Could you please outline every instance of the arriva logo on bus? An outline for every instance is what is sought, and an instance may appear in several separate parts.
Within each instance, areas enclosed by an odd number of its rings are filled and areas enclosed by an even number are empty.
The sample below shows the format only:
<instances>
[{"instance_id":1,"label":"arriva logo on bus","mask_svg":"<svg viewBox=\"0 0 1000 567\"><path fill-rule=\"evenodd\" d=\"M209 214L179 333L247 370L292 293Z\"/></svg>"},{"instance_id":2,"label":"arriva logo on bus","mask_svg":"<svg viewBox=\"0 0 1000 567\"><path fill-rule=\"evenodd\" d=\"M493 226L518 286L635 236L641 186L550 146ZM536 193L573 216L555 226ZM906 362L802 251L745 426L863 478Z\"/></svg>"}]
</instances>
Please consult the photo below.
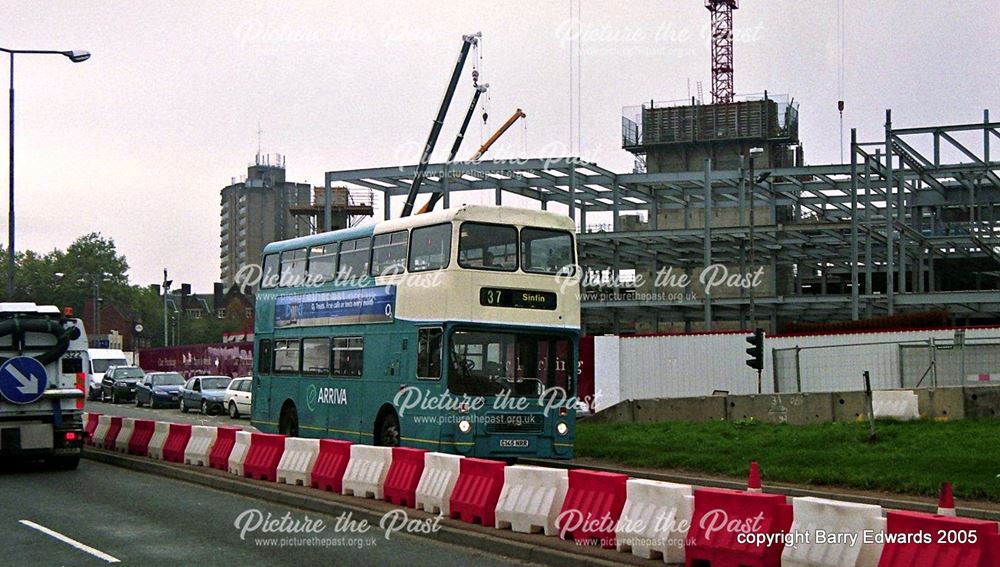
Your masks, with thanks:
<instances>
[{"instance_id":1,"label":"arriva logo on bus","mask_svg":"<svg viewBox=\"0 0 1000 567\"><path fill-rule=\"evenodd\" d=\"M311 411L315 411L317 404L340 405L346 405L348 402L347 393L345 388L338 388L326 387L318 388L314 385L309 385L306 398L308 409Z\"/></svg>"}]
</instances>

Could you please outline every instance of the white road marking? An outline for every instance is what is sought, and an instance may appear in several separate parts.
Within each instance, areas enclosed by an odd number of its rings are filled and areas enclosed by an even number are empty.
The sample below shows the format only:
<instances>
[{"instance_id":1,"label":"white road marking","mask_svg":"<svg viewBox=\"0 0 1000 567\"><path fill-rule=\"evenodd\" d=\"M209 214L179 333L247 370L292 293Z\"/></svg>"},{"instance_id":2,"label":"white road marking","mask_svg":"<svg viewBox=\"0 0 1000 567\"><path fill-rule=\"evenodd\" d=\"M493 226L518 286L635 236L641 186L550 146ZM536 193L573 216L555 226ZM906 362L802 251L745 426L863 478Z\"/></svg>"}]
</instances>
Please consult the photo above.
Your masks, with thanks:
<instances>
[{"instance_id":1,"label":"white road marking","mask_svg":"<svg viewBox=\"0 0 1000 567\"><path fill-rule=\"evenodd\" d=\"M19 523L39 531L82 551L109 563L117 563L121 561L115 557L75 540L51 529L31 521L21 519Z\"/></svg>"}]
</instances>

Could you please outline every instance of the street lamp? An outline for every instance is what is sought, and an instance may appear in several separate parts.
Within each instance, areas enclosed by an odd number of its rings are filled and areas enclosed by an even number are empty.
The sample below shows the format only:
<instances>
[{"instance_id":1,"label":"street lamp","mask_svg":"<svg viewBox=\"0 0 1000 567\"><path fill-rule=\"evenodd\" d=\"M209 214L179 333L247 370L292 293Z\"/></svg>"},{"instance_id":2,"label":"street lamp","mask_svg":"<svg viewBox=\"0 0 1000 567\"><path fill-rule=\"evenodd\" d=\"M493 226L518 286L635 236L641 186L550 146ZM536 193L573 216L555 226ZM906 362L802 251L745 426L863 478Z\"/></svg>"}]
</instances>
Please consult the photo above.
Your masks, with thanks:
<instances>
[{"instance_id":1,"label":"street lamp","mask_svg":"<svg viewBox=\"0 0 1000 567\"><path fill-rule=\"evenodd\" d=\"M100 283L113 274L105 272L93 274L80 274L80 278L76 281L80 283L86 283L88 277L93 286L93 313L92 322L94 323L93 330L93 335L97 341L99 341L100 329L100 309L103 298L100 297Z\"/></svg>"},{"instance_id":2,"label":"street lamp","mask_svg":"<svg viewBox=\"0 0 1000 567\"><path fill-rule=\"evenodd\" d=\"M7 300L13 300L14 292L15 246L15 213L14 204L15 200L14 171L14 99L14 55L19 54L48 54L63 55L75 63L86 61L92 55L88 52L81 50L60 51L54 50L17 50L0 47L0 52L8 53L10 57L9 119L9 217L7 288Z\"/></svg>"}]
</instances>

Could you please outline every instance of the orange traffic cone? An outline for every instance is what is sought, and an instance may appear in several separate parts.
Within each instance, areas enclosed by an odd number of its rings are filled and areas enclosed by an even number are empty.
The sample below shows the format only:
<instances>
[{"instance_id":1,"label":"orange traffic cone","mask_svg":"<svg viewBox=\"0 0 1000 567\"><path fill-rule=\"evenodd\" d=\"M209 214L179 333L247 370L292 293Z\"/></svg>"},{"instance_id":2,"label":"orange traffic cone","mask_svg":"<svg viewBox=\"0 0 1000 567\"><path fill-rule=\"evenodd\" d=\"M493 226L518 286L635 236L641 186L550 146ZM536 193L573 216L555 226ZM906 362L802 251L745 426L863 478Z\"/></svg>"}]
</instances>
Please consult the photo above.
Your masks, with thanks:
<instances>
[{"instance_id":1,"label":"orange traffic cone","mask_svg":"<svg viewBox=\"0 0 1000 567\"><path fill-rule=\"evenodd\" d=\"M752 493L761 493L762 489L760 471L759 465L756 461L752 461L750 465L750 470L748 480L748 485L747 492Z\"/></svg>"},{"instance_id":2,"label":"orange traffic cone","mask_svg":"<svg viewBox=\"0 0 1000 567\"><path fill-rule=\"evenodd\" d=\"M952 485L951 481L942 483L937 511L938 515L955 517L957 515L954 502Z\"/></svg>"}]
</instances>

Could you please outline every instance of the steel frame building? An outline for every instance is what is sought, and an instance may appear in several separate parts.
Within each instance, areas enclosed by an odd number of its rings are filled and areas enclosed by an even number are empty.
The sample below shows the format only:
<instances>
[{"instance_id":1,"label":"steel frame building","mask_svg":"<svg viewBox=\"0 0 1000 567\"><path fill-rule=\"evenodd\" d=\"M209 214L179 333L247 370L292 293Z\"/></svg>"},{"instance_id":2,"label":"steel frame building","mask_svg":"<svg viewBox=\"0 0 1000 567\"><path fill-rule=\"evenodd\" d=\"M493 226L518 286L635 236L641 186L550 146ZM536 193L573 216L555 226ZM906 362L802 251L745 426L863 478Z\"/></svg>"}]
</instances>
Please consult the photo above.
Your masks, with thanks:
<instances>
[{"instance_id":1,"label":"steel frame building","mask_svg":"<svg viewBox=\"0 0 1000 567\"><path fill-rule=\"evenodd\" d=\"M848 320L919 310L946 309L959 321L997 321L1000 316L1000 163L989 150L1000 136L1000 122L991 122L986 110L982 122L912 128L894 128L886 110L885 138L875 142L858 142L852 130L851 163L768 169L766 181L751 183L746 169L717 171L706 158L703 171L621 174L572 158L543 158L506 161L459 162L429 165L421 193L443 192L445 208L456 191L491 191L500 206L506 193L534 199L542 209L560 202L579 223L579 265L596 272L636 270L653 274L666 265L693 270L719 263L747 268L751 247L757 264L787 275L769 295L743 291L736 297L639 298L627 284L616 278L613 293L583 297L584 329L590 333L751 327L747 312L754 301L758 323L778 331L785 322ZM326 172L326 186L345 184L381 192L387 216L391 197L406 195L416 166ZM661 211L682 211L683 227L658 227ZM735 210L735 226L713 226L713 211ZM644 210L649 222L637 227L627 213ZM758 213L753 226L747 216L752 191ZM610 213L610 223L590 225L587 220ZM970 146L969 135L982 142ZM770 212L760 219L761 205Z\"/></svg>"}]
</instances>

